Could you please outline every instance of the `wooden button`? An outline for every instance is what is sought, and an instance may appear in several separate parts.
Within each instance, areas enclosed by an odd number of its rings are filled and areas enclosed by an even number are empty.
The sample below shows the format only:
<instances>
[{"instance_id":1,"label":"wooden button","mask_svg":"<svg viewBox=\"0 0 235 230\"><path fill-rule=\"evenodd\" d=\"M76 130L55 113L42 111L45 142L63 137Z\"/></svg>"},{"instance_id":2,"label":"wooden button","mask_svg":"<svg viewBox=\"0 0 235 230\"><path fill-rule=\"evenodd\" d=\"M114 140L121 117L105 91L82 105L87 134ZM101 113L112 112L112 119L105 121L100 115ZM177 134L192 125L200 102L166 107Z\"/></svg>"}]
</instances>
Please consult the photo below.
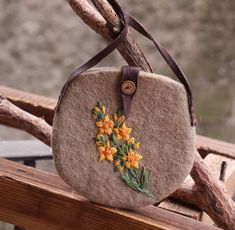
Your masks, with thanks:
<instances>
[{"instance_id":1,"label":"wooden button","mask_svg":"<svg viewBox=\"0 0 235 230\"><path fill-rule=\"evenodd\" d=\"M121 85L121 91L125 94L129 95L133 94L136 90L136 86L134 82L130 80L128 80L124 81Z\"/></svg>"}]
</instances>

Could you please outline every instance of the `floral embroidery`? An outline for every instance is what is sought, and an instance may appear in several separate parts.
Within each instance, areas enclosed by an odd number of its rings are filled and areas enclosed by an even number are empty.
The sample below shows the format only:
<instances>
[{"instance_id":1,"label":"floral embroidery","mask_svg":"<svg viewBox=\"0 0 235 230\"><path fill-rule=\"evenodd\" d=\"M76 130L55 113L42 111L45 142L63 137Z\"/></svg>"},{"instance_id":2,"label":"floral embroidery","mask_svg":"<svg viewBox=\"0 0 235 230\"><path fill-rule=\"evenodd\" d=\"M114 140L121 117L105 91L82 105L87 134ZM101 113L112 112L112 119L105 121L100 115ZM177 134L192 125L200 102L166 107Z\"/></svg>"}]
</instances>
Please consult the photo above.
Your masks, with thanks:
<instances>
[{"instance_id":1,"label":"floral embroidery","mask_svg":"<svg viewBox=\"0 0 235 230\"><path fill-rule=\"evenodd\" d=\"M114 129L114 131L118 140L123 140L121 139L126 140L128 141L130 137L129 138L129 134L130 134L132 130L131 128L127 128L126 125L126 124L124 121L121 126L117 128Z\"/></svg>"},{"instance_id":2,"label":"floral embroidery","mask_svg":"<svg viewBox=\"0 0 235 230\"><path fill-rule=\"evenodd\" d=\"M112 133L112 129L114 125L114 122L111 120L110 119L108 115L105 115L104 119L102 121L98 121L97 120L96 125L99 129L99 133L102 134L104 134L105 133L110 135Z\"/></svg>"},{"instance_id":3,"label":"floral embroidery","mask_svg":"<svg viewBox=\"0 0 235 230\"><path fill-rule=\"evenodd\" d=\"M139 162L143 157L137 152L140 147L140 143L136 143L135 138L130 136L132 131L132 129L128 127L125 121L125 117L120 109L113 115L113 120L111 120L109 116L106 112L106 108L100 100L96 107L92 110L92 114L95 120L98 132L95 138L97 148L99 155L99 161L107 160L108 161L113 162L114 167L114 171L118 171L123 181L131 188L136 191L142 192L151 197L156 198L147 190L148 184L148 173L147 168L143 166L141 168Z\"/></svg>"},{"instance_id":4,"label":"floral embroidery","mask_svg":"<svg viewBox=\"0 0 235 230\"><path fill-rule=\"evenodd\" d=\"M112 147L110 146L110 142L108 139L104 145L103 144L98 146L99 158L100 162L101 161L105 159L111 161L113 161L113 156L117 151L118 150L114 147Z\"/></svg>"}]
</instances>

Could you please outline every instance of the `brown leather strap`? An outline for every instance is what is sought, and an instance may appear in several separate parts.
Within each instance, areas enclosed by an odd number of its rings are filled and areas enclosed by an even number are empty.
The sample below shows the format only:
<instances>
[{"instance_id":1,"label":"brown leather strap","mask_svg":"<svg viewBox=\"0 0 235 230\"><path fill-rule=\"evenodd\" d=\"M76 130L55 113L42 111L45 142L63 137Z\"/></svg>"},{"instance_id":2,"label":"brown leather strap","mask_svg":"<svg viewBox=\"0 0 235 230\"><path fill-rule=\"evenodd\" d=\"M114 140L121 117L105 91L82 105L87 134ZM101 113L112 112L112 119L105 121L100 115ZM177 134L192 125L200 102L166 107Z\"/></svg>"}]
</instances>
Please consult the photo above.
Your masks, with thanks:
<instances>
[{"instance_id":1,"label":"brown leather strap","mask_svg":"<svg viewBox=\"0 0 235 230\"><path fill-rule=\"evenodd\" d=\"M151 34L147 32L143 26L133 17L132 16L125 13L125 17L127 24L133 28L144 36L151 40L169 66L179 80L184 86L186 90L187 94L189 110L191 121L191 125L194 126L196 125L196 118L194 112L193 102L192 97L192 91L189 83L185 75L178 65L165 48L160 45L152 36Z\"/></svg>"},{"instance_id":2,"label":"brown leather strap","mask_svg":"<svg viewBox=\"0 0 235 230\"><path fill-rule=\"evenodd\" d=\"M132 101L138 86L138 80L139 72L141 68L139 67L127 66L123 66L122 69L122 78L120 87L122 96L122 98L124 113L127 119L131 108Z\"/></svg>"},{"instance_id":3,"label":"brown leather strap","mask_svg":"<svg viewBox=\"0 0 235 230\"><path fill-rule=\"evenodd\" d=\"M144 36L151 40L171 69L179 80L184 86L186 90L187 94L189 110L191 122L191 125L194 126L196 125L196 120L193 107L192 96L192 92L188 81L185 75L174 60L170 55L167 50L163 47L156 41L153 38L136 19L129 15L124 13L118 3L114 0L108 0L119 17L122 23L123 23L123 27L119 35L103 50L81 66L76 68L74 72L70 75L61 92L56 109L58 109L61 101L67 88L74 78L78 77L84 72L93 67L97 64L114 50L125 40L128 30L128 25L133 28Z\"/></svg>"},{"instance_id":4,"label":"brown leather strap","mask_svg":"<svg viewBox=\"0 0 235 230\"><path fill-rule=\"evenodd\" d=\"M61 91L56 108L57 111L58 109L61 101L67 88L72 81L77 77L78 77L84 72L98 64L101 61L113 51L125 40L128 30L128 26L126 22L125 21L125 16L123 11L120 6L116 1L117 0L108 0L119 17L122 23L122 27L123 27L120 33L109 45L96 55L92 58L82 65L77 67L70 75L68 79L64 85Z\"/></svg>"}]
</instances>

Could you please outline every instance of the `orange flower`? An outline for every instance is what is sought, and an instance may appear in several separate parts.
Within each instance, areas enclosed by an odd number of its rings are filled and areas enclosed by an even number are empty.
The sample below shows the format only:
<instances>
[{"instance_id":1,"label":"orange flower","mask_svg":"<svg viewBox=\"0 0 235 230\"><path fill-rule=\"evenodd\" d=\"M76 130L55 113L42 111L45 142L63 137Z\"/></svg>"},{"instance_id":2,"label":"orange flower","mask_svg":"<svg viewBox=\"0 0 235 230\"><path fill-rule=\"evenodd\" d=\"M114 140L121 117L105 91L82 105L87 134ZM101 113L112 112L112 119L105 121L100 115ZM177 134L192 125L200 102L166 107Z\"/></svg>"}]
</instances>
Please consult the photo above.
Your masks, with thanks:
<instances>
[{"instance_id":1,"label":"orange flower","mask_svg":"<svg viewBox=\"0 0 235 230\"><path fill-rule=\"evenodd\" d=\"M118 128L115 128L114 130L116 134L117 139L119 140L123 139L124 140L128 140L129 138L129 134L131 133L132 129L127 127L125 122L123 122L122 126Z\"/></svg>"},{"instance_id":2,"label":"orange flower","mask_svg":"<svg viewBox=\"0 0 235 230\"><path fill-rule=\"evenodd\" d=\"M100 162L101 161L105 159L109 161L113 161L113 156L117 151L118 150L114 147L111 147L110 145L110 141L107 141L105 145L103 146L98 146L99 158Z\"/></svg>"},{"instance_id":3,"label":"orange flower","mask_svg":"<svg viewBox=\"0 0 235 230\"><path fill-rule=\"evenodd\" d=\"M134 168L138 169L139 167L139 163L138 161L143 158L140 154L136 154L131 148L130 151L129 150L128 155L121 158L122 160L126 161L125 166L127 168Z\"/></svg>"},{"instance_id":4,"label":"orange flower","mask_svg":"<svg viewBox=\"0 0 235 230\"><path fill-rule=\"evenodd\" d=\"M99 129L99 134L103 134L105 133L110 135L112 133L113 125L114 127L114 122L111 120L110 119L108 115L105 115L104 119L100 121L98 121L97 120L96 125Z\"/></svg>"}]
</instances>

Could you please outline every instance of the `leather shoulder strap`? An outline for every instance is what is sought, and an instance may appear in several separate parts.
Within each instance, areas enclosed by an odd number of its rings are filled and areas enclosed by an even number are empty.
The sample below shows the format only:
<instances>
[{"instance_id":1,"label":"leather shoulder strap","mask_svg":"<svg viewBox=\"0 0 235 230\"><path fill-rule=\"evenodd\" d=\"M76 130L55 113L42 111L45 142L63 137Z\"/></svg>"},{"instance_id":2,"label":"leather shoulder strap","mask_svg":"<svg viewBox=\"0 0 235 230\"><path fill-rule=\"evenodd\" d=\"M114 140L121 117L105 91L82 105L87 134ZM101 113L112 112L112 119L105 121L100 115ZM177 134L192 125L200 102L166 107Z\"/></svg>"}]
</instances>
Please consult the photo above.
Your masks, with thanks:
<instances>
[{"instance_id":1,"label":"leather shoulder strap","mask_svg":"<svg viewBox=\"0 0 235 230\"><path fill-rule=\"evenodd\" d=\"M71 82L77 77L78 77L84 72L88 70L96 65L112 52L125 40L128 30L128 26L126 22L125 21L125 16L123 11L119 5L116 1L117 0L108 0L112 6L119 17L122 23L122 29L119 35L105 48L85 63L82 65L77 67L70 75L68 79L64 85L61 91L56 108L57 111L59 108L60 103L63 97L66 90Z\"/></svg>"},{"instance_id":2,"label":"leather shoulder strap","mask_svg":"<svg viewBox=\"0 0 235 230\"><path fill-rule=\"evenodd\" d=\"M159 44L152 36L151 34L147 32L145 28L133 17L126 13L125 14L116 0L108 0L119 17L122 23L122 29L119 35L104 49L84 64L76 68L69 77L62 89L59 98L57 105L56 110L58 110L61 101L69 84L77 77L78 77L84 72L93 67L97 64L104 58L117 48L125 39L128 31L128 25L133 28L144 36L151 40L162 56L171 69L179 80L184 86L187 94L189 111L192 126L196 126L196 118L194 112L193 102L192 97L192 91L189 83L184 73L183 72L171 56L166 49Z\"/></svg>"},{"instance_id":3,"label":"leather shoulder strap","mask_svg":"<svg viewBox=\"0 0 235 230\"><path fill-rule=\"evenodd\" d=\"M144 36L152 41L160 53L175 75L184 86L186 90L187 94L189 109L190 116L191 120L191 125L194 126L196 125L196 118L194 112L193 102L192 95L192 91L189 83L185 75L181 69L174 60L166 49L159 44L152 36L151 34L147 32L145 28L133 17L125 12L125 17L127 24L140 33Z\"/></svg>"}]
</instances>

